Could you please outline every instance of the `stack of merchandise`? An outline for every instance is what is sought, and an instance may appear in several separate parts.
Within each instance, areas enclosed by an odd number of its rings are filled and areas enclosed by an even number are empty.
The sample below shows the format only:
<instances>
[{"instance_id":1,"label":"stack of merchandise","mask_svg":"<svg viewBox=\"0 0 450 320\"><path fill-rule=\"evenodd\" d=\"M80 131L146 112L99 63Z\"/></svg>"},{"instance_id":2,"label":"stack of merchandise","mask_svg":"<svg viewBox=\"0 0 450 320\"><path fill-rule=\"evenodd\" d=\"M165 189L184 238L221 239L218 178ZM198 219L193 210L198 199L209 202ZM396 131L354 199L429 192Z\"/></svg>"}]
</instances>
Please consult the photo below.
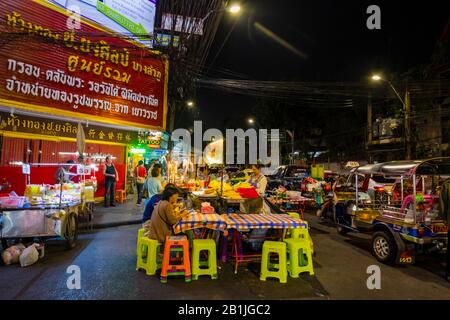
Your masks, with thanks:
<instances>
[{"instance_id":1,"label":"stack of merchandise","mask_svg":"<svg viewBox=\"0 0 450 320\"><path fill-rule=\"evenodd\" d=\"M55 205L59 204L60 200L60 196L62 196L61 203L81 202L81 194L84 189L84 184L66 183L62 185L62 194L61 191L61 184L49 185L27 185L24 195L27 197L32 205Z\"/></svg>"}]
</instances>

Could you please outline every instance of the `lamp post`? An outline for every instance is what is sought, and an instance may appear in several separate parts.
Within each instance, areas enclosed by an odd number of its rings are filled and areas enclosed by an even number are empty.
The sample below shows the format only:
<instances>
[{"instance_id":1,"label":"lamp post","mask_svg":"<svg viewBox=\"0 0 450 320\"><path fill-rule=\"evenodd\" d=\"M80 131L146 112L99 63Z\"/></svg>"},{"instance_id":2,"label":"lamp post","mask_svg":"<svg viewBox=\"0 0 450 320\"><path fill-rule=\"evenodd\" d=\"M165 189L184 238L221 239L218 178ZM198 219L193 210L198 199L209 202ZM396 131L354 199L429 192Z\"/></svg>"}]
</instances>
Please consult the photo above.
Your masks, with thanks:
<instances>
[{"instance_id":1,"label":"lamp post","mask_svg":"<svg viewBox=\"0 0 450 320\"><path fill-rule=\"evenodd\" d=\"M217 13L225 11L227 11L231 14L233 15L237 15L241 10L241 8L239 4L234 4L232 5L221 9L211 10L206 14L204 18L202 18L202 22L203 22L213 13Z\"/></svg>"},{"instance_id":2,"label":"lamp post","mask_svg":"<svg viewBox=\"0 0 450 320\"><path fill-rule=\"evenodd\" d=\"M401 101L403 109L404 115L405 138L405 159L410 161L411 157L410 133L410 108L409 93L407 90L405 96L405 100L402 99L398 92L389 80L385 79L379 75L375 74L370 78L374 81L383 81L389 84L389 85L396 95L399 100Z\"/></svg>"}]
</instances>

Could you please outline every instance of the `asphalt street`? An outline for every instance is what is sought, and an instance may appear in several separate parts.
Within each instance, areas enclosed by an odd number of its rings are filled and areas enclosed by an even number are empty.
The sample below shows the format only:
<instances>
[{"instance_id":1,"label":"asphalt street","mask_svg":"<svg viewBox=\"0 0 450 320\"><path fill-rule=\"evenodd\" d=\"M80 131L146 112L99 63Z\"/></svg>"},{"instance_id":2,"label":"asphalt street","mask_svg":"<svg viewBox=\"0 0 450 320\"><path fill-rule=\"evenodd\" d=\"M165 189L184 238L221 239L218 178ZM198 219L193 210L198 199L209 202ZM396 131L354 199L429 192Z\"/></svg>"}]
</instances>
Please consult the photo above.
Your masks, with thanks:
<instances>
[{"instance_id":1,"label":"asphalt street","mask_svg":"<svg viewBox=\"0 0 450 320\"><path fill-rule=\"evenodd\" d=\"M220 299L240 300L259 299L353 299L450 299L450 285L441 276L445 266L443 258L439 256L430 256L419 258L416 265L404 267L392 267L379 264L370 254L368 236L350 235L345 237L338 235L333 227L319 222L313 215L307 217L310 223L316 254L314 258L315 276L304 274L298 279L288 278L288 284L280 284L277 280L259 281L259 264L255 262L240 268L238 274L234 275L231 263L219 264L219 279L215 280L204 277L186 284L182 278L170 278L167 284L161 284L158 276L146 276L144 272L135 270L136 256L136 236L139 225L124 226L104 229L80 235L77 247L67 252L60 241L47 241L45 257L30 267L22 268L18 265L8 266L0 265L1 299L152 299L197 300ZM366 283L369 276L366 269L372 265L379 265L381 272L381 289L369 290ZM70 265L79 266L81 273L81 289L68 289L67 280L72 275L66 272Z\"/></svg>"}]
</instances>

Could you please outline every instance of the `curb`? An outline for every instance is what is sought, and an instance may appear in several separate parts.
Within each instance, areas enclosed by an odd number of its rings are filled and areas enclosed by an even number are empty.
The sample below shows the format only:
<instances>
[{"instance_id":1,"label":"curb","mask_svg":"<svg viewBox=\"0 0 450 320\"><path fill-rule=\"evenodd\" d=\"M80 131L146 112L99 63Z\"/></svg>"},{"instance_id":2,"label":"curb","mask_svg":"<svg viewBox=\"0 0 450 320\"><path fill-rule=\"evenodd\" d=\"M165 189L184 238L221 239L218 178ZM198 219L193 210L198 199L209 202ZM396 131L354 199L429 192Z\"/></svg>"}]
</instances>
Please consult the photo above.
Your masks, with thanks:
<instances>
[{"instance_id":1,"label":"curb","mask_svg":"<svg viewBox=\"0 0 450 320\"><path fill-rule=\"evenodd\" d=\"M93 229L102 229L116 227L120 226L133 225L140 224L142 223L141 219L137 220L121 221L116 222L112 222L96 224L93 225Z\"/></svg>"}]
</instances>

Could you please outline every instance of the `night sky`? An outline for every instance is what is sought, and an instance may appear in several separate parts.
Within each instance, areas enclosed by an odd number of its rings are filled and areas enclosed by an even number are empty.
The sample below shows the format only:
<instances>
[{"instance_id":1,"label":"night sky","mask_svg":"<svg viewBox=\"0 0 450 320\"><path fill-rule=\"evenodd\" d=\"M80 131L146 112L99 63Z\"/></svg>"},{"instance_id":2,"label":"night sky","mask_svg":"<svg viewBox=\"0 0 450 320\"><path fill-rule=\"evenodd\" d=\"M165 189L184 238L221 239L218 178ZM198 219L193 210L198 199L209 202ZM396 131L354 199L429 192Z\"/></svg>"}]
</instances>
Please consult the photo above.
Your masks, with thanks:
<instances>
[{"instance_id":1,"label":"night sky","mask_svg":"<svg viewBox=\"0 0 450 320\"><path fill-rule=\"evenodd\" d=\"M206 77L238 79L328 82L328 81L361 82L367 81L368 75L375 70L386 72L403 72L415 65L420 65L428 62L437 40L441 37L450 15L448 1L413 2L409 1L395 1L281 0L249 0L244 2L245 7L231 35L209 71ZM198 108L183 116L186 120L186 127L197 117L202 119L205 127L235 127L245 127L245 119L252 114L252 108L256 102L255 98L209 89L199 88L197 92L197 102ZM235 17L225 16L222 22L209 55L208 63L211 63L233 25ZM306 59L296 55L264 35L254 27L254 22L258 22L307 55ZM375 4L381 7L381 30L368 30L365 22L369 16L365 11L370 4Z\"/></svg>"}]
</instances>

